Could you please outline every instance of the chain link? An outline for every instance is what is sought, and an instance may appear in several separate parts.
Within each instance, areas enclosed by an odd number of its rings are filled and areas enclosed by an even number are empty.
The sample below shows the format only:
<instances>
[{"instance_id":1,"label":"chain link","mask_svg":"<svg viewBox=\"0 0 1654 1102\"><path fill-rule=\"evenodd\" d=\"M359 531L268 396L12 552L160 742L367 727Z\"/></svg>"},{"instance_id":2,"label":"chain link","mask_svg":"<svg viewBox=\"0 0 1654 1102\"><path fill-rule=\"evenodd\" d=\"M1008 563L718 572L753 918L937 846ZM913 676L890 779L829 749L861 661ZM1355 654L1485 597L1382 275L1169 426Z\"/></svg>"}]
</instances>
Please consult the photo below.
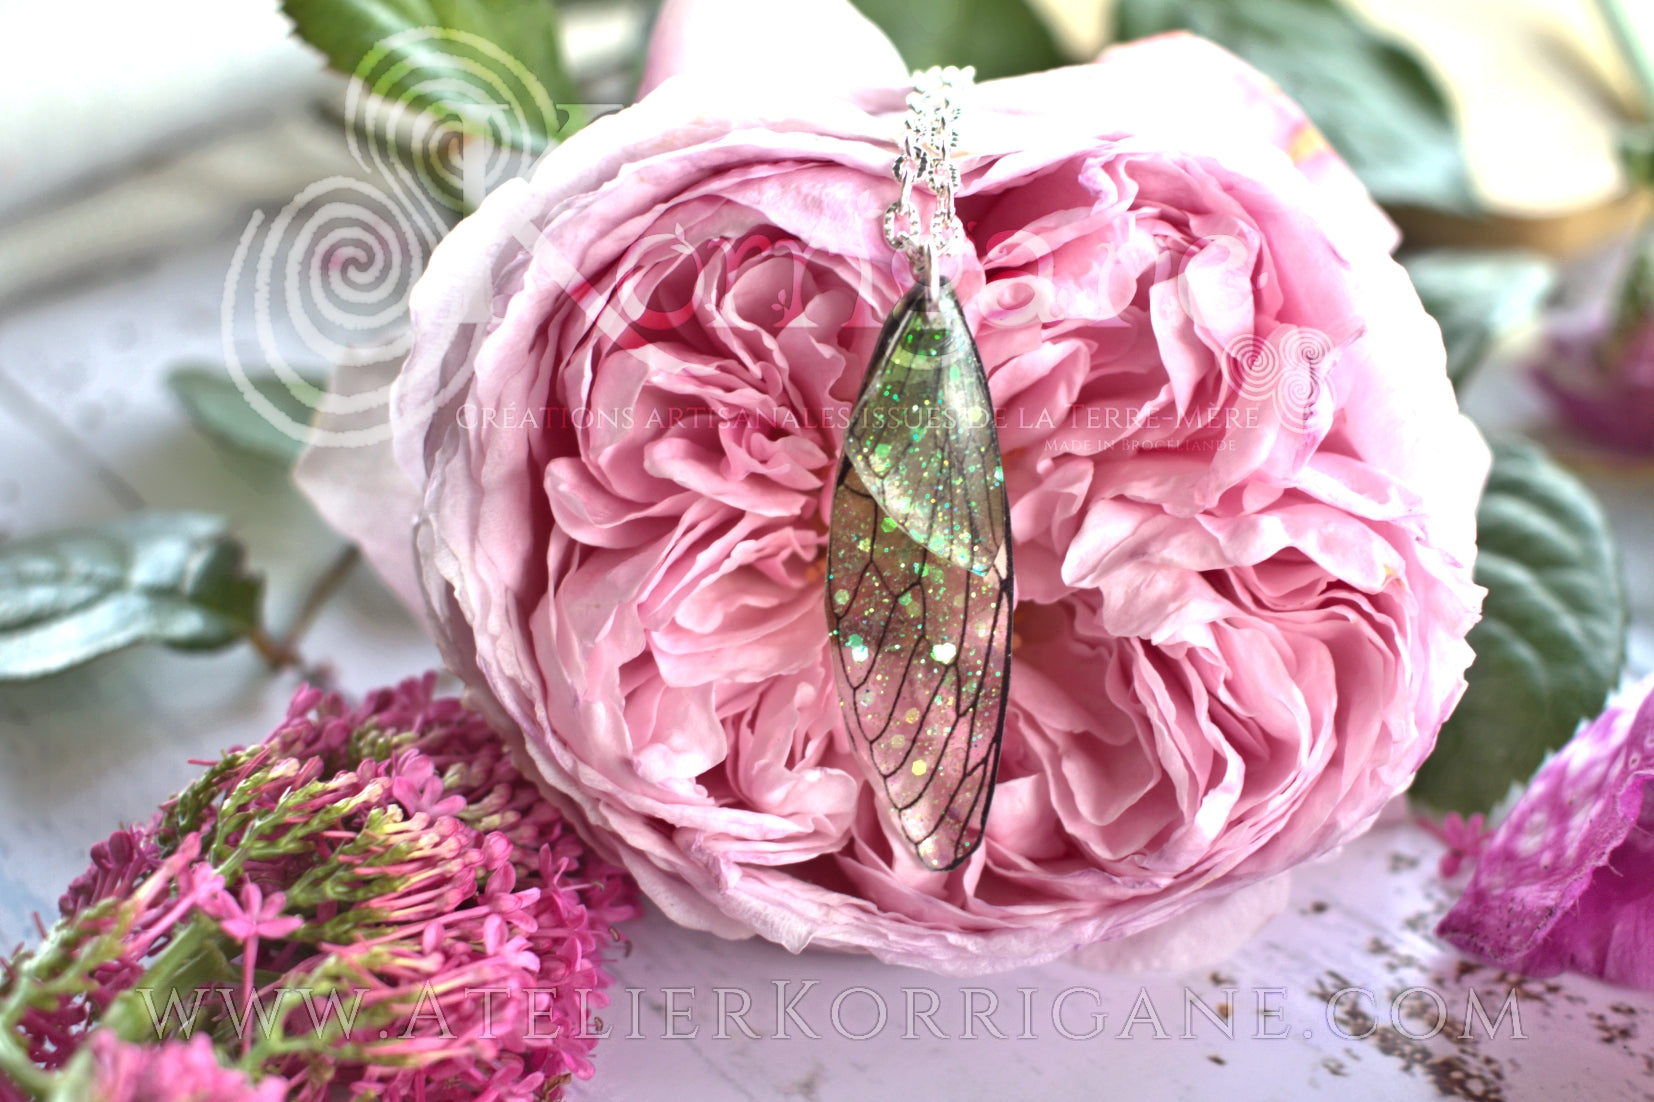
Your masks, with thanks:
<instances>
[{"instance_id":1,"label":"chain link","mask_svg":"<svg viewBox=\"0 0 1654 1102\"><path fill-rule=\"evenodd\" d=\"M956 125L962 113L960 98L974 78L974 68L948 66L929 69L914 73L914 89L907 97L902 153L895 163L894 174L901 187L899 198L885 211L884 235L889 246L907 254L918 280L929 283L933 295L939 292L938 258L957 249L964 242L964 228L955 210L955 196L960 184L960 170L952 159L957 140ZM915 198L915 188L922 185L936 198L926 222Z\"/></svg>"}]
</instances>

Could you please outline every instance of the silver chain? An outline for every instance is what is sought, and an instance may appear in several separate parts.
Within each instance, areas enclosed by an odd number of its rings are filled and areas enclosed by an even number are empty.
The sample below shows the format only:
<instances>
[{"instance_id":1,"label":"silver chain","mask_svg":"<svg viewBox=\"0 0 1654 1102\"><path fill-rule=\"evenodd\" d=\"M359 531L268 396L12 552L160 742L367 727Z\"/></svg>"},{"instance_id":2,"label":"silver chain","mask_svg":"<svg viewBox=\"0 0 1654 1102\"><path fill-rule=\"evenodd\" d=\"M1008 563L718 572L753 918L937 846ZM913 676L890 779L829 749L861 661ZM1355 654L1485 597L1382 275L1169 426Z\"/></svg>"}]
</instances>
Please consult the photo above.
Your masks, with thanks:
<instances>
[{"instance_id":1,"label":"silver chain","mask_svg":"<svg viewBox=\"0 0 1654 1102\"><path fill-rule=\"evenodd\" d=\"M939 258L958 248L964 242L964 228L955 210L955 196L960 184L960 171L953 159L957 138L956 125L962 113L960 98L974 78L974 67L933 67L913 74L914 90L907 96L902 154L895 163L894 174L901 186L900 197L886 210L883 235L890 246L907 254L917 280L928 283L933 296L939 294ZM925 224L914 194L917 185L923 185L937 200Z\"/></svg>"}]
</instances>

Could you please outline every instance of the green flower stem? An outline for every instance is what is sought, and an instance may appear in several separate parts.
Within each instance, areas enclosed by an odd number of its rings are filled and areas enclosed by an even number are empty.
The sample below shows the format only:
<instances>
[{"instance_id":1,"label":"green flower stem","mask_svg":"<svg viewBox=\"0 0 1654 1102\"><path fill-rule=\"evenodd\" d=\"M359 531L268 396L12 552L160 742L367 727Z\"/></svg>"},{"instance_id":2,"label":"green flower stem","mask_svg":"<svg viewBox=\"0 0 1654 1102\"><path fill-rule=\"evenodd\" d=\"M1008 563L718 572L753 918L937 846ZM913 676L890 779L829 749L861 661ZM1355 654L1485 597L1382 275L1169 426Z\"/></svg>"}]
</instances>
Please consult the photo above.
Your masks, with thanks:
<instances>
[{"instance_id":1,"label":"green flower stem","mask_svg":"<svg viewBox=\"0 0 1654 1102\"><path fill-rule=\"evenodd\" d=\"M1627 347L1644 325L1654 318L1654 218L1650 218L1636 235L1615 306L1613 325L1607 345L1601 354L1602 363L1617 364L1624 355Z\"/></svg>"},{"instance_id":2,"label":"green flower stem","mask_svg":"<svg viewBox=\"0 0 1654 1102\"><path fill-rule=\"evenodd\" d=\"M18 1086L37 1099L44 1099L52 1088L54 1077L36 1067L18 1041L12 1026L8 1025L0 1034L0 1073L8 1077Z\"/></svg>"},{"instance_id":3,"label":"green flower stem","mask_svg":"<svg viewBox=\"0 0 1654 1102\"><path fill-rule=\"evenodd\" d=\"M0 1069L18 1085L36 1098L44 1099L53 1087L54 1077L38 1068L18 1040L16 1030L29 1004L30 995L44 964L66 957L73 958L72 941L80 932L69 923L59 921L47 934L38 951L24 956L13 964L12 985L0 1007Z\"/></svg>"},{"instance_id":4,"label":"green flower stem","mask_svg":"<svg viewBox=\"0 0 1654 1102\"><path fill-rule=\"evenodd\" d=\"M235 978L233 968L218 942L216 923L198 914L174 938L149 967L140 981L117 996L99 1024L130 1043L154 1043L154 1027L140 993L144 990L163 994L171 990L193 991L208 983L216 981L228 982Z\"/></svg>"},{"instance_id":5,"label":"green flower stem","mask_svg":"<svg viewBox=\"0 0 1654 1102\"><path fill-rule=\"evenodd\" d=\"M28 1006L32 983L40 973L42 964L70 952L68 944L71 928L67 923L59 922L52 927L37 952L26 955L12 967L13 985L0 1005L0 1029L8 1039L13 1037L12 1031L19 1023Z\"/></svg>"}]
</instances>

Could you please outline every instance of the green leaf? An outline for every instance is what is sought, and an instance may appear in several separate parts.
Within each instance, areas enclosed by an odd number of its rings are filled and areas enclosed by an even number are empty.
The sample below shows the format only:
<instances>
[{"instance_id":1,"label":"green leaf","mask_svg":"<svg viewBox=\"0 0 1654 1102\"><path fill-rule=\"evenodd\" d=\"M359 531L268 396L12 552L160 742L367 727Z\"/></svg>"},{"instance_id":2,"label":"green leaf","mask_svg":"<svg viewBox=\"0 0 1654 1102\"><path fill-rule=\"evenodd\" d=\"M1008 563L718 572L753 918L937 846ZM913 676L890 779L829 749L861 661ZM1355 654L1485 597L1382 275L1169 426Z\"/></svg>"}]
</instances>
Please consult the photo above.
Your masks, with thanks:
<instances>
[{"instance_id":1,"label":"green leaf","mask_svg":"<svg viewBox=\"0 0 1654 1102\"><path fill-rule=\"evenodd\" d=\"M584 120L570 115L578 96L563 60L555 5L549 0L282 0L282 9L294 22L298 35L325 54L331 67L348 76L359 76L372 91L390 101L449 118L469 119L478 103L505 106L496 130L516 145L537 152L554 136L565 137ZM485 122L464 129L488 130Z\"/></svg>"},{"instance_id":2,"label":"green leaf","mask_svg":"<svg viewBox=\"0 0 1654 1102\"><path fill-rule=\"evenodd\" d=\"M221 444L291 468L305 443L284 431L251 404L244 392L222 367L187 365L172 370L167 382L197 427ZM295 425L308 425L326 389L318 378L300 376L292 386L273 373L247 374L246 381L253 389Z\"/></svg>"},{"instance_id":3,"label":"green leaf","mask_svg":"<svg viewBox=\"0 0 1654 1102\"><path fill-rule=\"evenodd\" d=\"M1535 256L1516 252L1488 252L1441 250L1401 257L1425 308L1441 326L1446 351L1449 378L1462 395L1464 385L1485 359L1497 337L1532 318L1553 286L1555 274L1549 263Z\"/></svg>"},{"instance_id":4,"label":"green leaf","mask_svg":"<svg viewBox=\"0 0 1654 1102\"><path fill-rule=\"evenodd\" d=\"M1631 181L1640 187L1654 189L1654 129L1644 128L1623 130L1617 137L1617 151L1622 165Z\"/></svg>"},{"instance_id":5,"label":"green leaf","mask_svg":"<svg viewBox=\"0 0 1654 1102\"><path fill-rule=\"evenodd\" d=\"M1466 212L1474 206L1465 162L1448 102L1433 78L1410 53L1370 32L1334 0L1120 0L1115 13L1114 38L1133 39L1182 28L1217 42L1270 76L1296 101L1382 204L1416 206Z\"/></svg>"},{"instance_id":6,"label":"green leaf","mask_svg":"<svg viewBox=\"0 0 1654 1102\"><path fill-rule=\"evenodd\" d=\"M1411 788L1411 795L1441 811L1486 812L1505 796L1512 784L1526 783L1547 753L1567 742L1581 720L1598 714L1621 672L1626 634L1626 608L1616 552L1604 514L1589 489L1530 444L1494 440L1494 465L1478 511L1478 556L1474 576L1488 591L1481 620L1468 637L1477 657L1468 674L1469 687Z\"/></svg>"},{"instance_id":7,"label":"green leaf","mask_svg":"<svg viewBox=\"0 0 1654 1102\"><path fill-rule=\"evenodd\" d=\"M937 65L975 65L977 79L982 80L1043 70L1068 63L1049 28L1024 0L854 0L855 6L887 34L911 69L922 69Z\"/></svg>"},{"instance_id":8,"label":"green leaf","mask_svg":"<svg viewBox=\"0 0 1654 1102\"><path fill-rule=\"evenodd\" d=\"M151 512L120 519L96 529L63 532L0 544L0 681L29 679L54 673L137 643L158 642L185 649L213 649L231 644L258 627L263 580L244 571L242 545L227 535L224 518L193 512Z\"/></svg>"}]
</instances>

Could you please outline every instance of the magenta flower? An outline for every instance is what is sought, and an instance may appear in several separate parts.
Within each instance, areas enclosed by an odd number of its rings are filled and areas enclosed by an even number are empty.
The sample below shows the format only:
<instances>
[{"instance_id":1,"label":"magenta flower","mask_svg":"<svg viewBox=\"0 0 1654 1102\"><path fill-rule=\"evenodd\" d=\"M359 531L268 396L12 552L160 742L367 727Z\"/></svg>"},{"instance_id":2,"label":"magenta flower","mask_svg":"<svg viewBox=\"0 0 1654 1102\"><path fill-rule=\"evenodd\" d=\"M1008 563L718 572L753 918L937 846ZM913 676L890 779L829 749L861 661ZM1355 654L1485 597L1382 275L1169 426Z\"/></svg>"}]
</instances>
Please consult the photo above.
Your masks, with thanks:
<instances>
[{"instance_id":1,"label":"magenta flower","mask_svg":"<svg viewBox=\"0 0 1654 1102\"><path fill-rule=\"evenodd\" d=\"M69 1098L323 1101L338 1088L383 1102L483 1099L511 1102L556 1098L567 1079L593 1073L587 1015L605 1005L603 952L617 940L613 925L635 914L631 883L619 869L589 854L558 813L518 772L485 721L455 701L433 698L434 676L372 694L355 709L338 697L301 689L280 728L262 745L230 753L140 829L123 830L94 850L92 868L63 896L63 919L38 950L21 954L0 973L0 1102ZM191 1010L158 1021L149 1008L174 1001ZM88 1084L121 1083L122 1094Z\"/></svg>"},{"instance_id":2,"label":"magenta flower","mask_svg":"<svg viewBox=\"0 0 1654 1102\"><path fill-rule=\"evenodd\" d=\"M429 759L417 754L409 754L399 765L398 774L392 784L392 795L410 814L423 812L433 816L452 815L464 808L466 802L463 796L444 797L444 784L435 774L435 770Z\"/></svg>"},{"instance_id":3,"label":"magenta flower","mask_svg":"<svg viewBox=\"0 0 1654 1102\"><path fill-rule=\"evenodd\" d=\"M240 905L226 892L220 892L201 906L202 912L215 919L224 934L244 943L243 964L242 1006L248 1006L255 990L254 977L260 937L280 938L303 926L303 919L296 916L284 916L282 912L286 899L285 894L278 891L266 901L258 884L250 880L242 884ZM242 1036L242 1053L250 1051L253 1039L249 1033Z\"/></svg>"},{"instance_id":4,"label":"magenta flower","mask_svg":"<svg viewBox=\"0 0 1654 1102\"><path fill-rule=\"evenodd\" d=\"M1458 948L1511 970L1541 976L1571 970L1623 984L1654 989L1654 785L1654 677L1621 696L1603 715L1586 725L1540 769L1514 809L1490 837L1462 896L1438 925L1437 933Z\"/></svg>"},{"instance_id":5,"label":"magenta flower","mask_svg":"<svg viewBox=\"0 0 1654 1102\"><path fill-rule=\"evenodd\" d=\"M92 864L88 871L73 882L59 903L60 911L66 915L76 913L97 900L130 892L136 884L153 870L159 862L155 846L144 830L118 830L105 841L97 843L91 849Z\"/></svg>"}]
</instances>

